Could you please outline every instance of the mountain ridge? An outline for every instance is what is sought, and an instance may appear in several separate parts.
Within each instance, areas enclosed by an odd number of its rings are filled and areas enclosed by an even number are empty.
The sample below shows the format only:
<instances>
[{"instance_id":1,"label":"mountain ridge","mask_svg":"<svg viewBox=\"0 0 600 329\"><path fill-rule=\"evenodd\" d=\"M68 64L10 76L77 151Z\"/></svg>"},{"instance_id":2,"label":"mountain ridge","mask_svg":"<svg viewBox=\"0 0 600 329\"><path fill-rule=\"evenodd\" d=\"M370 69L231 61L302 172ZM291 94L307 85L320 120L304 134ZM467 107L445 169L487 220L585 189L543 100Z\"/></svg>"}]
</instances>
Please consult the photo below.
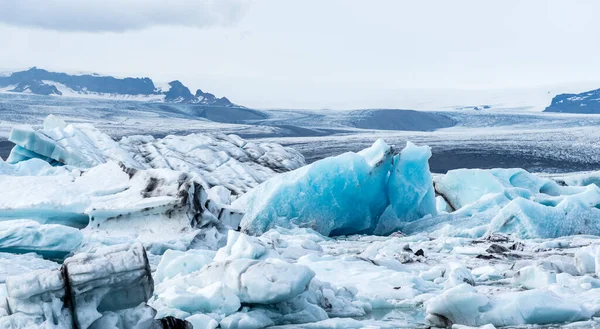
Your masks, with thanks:
<instances>
[{"instance_id":1,"label":"mountain ridge","mask_svg":"<svg viewBox=\"0 0 600 329\"><path fill-rule=\"evenodd\" d=\"M545 112L577 113L586 114L600 114L600 89L596 89L576 94L568 93L560 94L554 97L551 103L544 111Z\"/></svg>"},{"instance_id":2,"label":"mountain ridge","mask_svg":"<svg viewBox=\"0 0 600 329\"><path fill-rule=\"evenodd\" d=\"M235 104L225 97L218 98L213 93L203 92L200 88L194 93L177 79L168 83L170 89L166 90L156 86L152 79L147 77L139 78L126 77L120 78L95 74L89 74L73 75L65 73L46 71L48 70L33 67L27 70L14 72L6 75L0 75L0 91L5 92L74 97L119 99L157 102L193 104L210 106L241 107Z\"/></svg>"}]
</instances>

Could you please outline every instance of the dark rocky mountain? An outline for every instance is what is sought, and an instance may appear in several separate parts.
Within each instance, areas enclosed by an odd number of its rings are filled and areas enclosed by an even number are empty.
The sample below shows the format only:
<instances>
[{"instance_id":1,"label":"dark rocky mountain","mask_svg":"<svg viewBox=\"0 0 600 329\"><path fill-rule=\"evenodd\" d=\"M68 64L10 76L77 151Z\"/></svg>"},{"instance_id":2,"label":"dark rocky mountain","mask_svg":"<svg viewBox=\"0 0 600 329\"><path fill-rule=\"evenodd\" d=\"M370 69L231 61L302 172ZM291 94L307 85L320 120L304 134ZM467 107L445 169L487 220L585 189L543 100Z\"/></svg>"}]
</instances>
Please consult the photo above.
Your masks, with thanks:
<instances>
[{"instance_id":1,"label":"dark rocky mountain","mask_svg":"<svg viewBox=\"0 0 600 329\"><path fill-rule=\"evenodd\" d=\"M600 88L595 90L589 91L577 94L561 94L554 97L550 105L543 111L548 112L577 113L586 114L600 114Z\"/></svg>"},{"instance_id":2,"label":"dark rocky mountain","mask_svg":"<svg viewBox=\"0 0 600 329\"><path fill-rule=\"evenodd\" d=\"M49 95L64 96L120 98L134 100L175 103L188 103L202 105L233 107L238 107L224 97L218 98L212 94L206 93L199 89L193 95L187 87L177 80L170 82L168 91L155 86L154 82L149 78L118 78L93 74L74 75L52 72L34 67L26 71L14 72L7 76L0 76L0 88L6 92L27 93L41 95Z\"/></svg>"}]
</instances>

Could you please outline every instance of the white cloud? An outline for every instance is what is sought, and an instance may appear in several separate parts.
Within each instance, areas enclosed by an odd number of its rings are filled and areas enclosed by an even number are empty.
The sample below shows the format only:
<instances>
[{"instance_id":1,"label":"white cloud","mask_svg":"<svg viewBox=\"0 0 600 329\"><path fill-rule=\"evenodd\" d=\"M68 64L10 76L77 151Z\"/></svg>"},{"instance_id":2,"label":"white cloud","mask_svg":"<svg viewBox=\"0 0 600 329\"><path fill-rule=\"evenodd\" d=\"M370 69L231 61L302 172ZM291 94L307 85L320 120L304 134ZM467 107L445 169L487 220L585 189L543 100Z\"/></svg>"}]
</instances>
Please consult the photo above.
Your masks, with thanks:
<instances>
[{"instance_id":1,"label":"white cloud","mask_svg":"<svg viewBox=\"0 0 600 329\"><path fill-rule=\"evenodd\" d=\"M0 23L18 26L33 27L61 31L104 32L120 32L143 29L155 26L184 26L202 28L213 26L225 26L235 23L242 17L247 5L247 0L98 0L1 0L0 4Z\"/></svg>"}]
</instances>

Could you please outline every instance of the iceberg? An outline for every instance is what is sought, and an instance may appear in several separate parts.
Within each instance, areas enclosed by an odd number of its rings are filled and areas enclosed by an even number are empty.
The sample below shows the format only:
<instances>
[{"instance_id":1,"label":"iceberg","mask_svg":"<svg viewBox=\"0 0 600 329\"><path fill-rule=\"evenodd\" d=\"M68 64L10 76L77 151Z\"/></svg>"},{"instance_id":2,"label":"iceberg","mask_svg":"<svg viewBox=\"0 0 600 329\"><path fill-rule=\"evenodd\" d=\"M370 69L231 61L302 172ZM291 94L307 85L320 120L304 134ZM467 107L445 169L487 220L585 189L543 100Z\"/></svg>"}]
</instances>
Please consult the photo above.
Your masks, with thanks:
<instances>
[{"instance_id":1,"label":"iceberg","mask_svg":"<svg viewBox=\"0 0 600 329\"><path fill-rule=\"evenodd\" d=\"M555 197L544 204L523 198L514 199L509 203L491 220L489 232L510 233L520 238L555 238L570 235L583 234L600 235L600 209L596 208L600 205L600 188L595 185L589 185L580 193L564 196Z\"/></svg>"},{"instance_id":2,"label":"iceberg","mask_svg":"<svg viewBox=\"0 0 600 329\"><path fill-rule=\"evenodd\" d=\"M35 130L29 126L14 127L8 139L16 145L6 162L15 163L31 158L37 158L45 160L57 165L69 165L84 168L89 168L106 162L107 158L129 165L133 164L132 157L107 135L101 133L90 124L68 125L57 117L51 115L44 120L43 129Z\"/></svg>"},{"instance_id":3,"label":"iceberg","mask_svg":"<svg viewBox=\"0 0 600 329\"><path fill-rule=\"evenodd\" d=\"M154 297L148 303L158 311L158 316L172 316L193 322L195 318L189 319L199 314L206 314L219 322L224 321L222 325L236 323L243 320L226 319L231 315L237 314L242 305L253 305L257 307L275 308L270 311L268 319L274 319L292 311L284 309L277 310L277 305L295 299L307 290L314 274L311 270L306 267L272 259L262 261L247 259L236 259L223 262L216 261L203 266L200 270L166 279L157 285ZM308 306L304 305L302 309Z\"/></svg>"},{"instance_id":4,"label":"iceberg","mask_svg":"<svg viewBox=\"0 0 600 329\"><path fill-rule=\"evenodd\" d=\"M451 170L435 182L435 190L441 195L443 195L453 209L458 209L482 199L484 195L503 193L508 190L521 189L533 194L541 193L553 195L559 195L563 189L554 181L531 174L522 169L493 169L489 170L477 169L458 169L456 170Z\"/></svg>"},{"instance_id":5,"label":"iceberg","mask_svg":"<svg viewBox=\"0 0 600 329\"><path fill-rule=\"evenodd\" d=\"M241 197L233 203L234 207L247 210L240 224L243 232L253 235L259 235L275 227L291 228L296 226L310 228L324 235L338 235L373 231L379 218L389 203L386 194L388 176L392 161L392 148L379 139L372 147L357 154L349 152L338 156L324 159L294 171L279 175L264 183Z\"/></svg>"},{"instance_id":6,"label":"iceberg","mask_svg":"<svg viewBox=\"0 0 600 329\"><path fill-rule=\"evenodd\" d=\"M191 286L200 289L205 288L214 284L221 283L223 288L233 293L242 303L271 304L286 300L296 296L305 291L314 274L311 270L303 266L272 260L261 261L246 259L236 259L231 261L221 262L212 262L198 271L184 276L179 276L162 282L157 288L157 296L159 301L164 301L173 294L174 290L183 291L189 291Z\"/></svg>"},{"instance_id":7,"label":"iceberg","mask_svg":"<svg viewBox=\"0 0 600 329\"><path fill-rule=\"evenodd\" d=\"M158 284L150 304L158 311L157 316L173 316L194 323L213 324L212 319L222 328L241 328L321 321L329 317L364 316L370 307L356 300L354 293L345 288L335 288L331 284L314 279L314 272L305 266L284 261L287 247L297 250L296 242L292 241L289 245L277 240L284 235L270 231L268 235L257 237L249 236L230 230L227 245L216 252L211 262L206 251L190 250L186 252L175 252L169 251L163 255L155 276ZM296 240L311 241L315 238L309 234ZM174 274L167 278L166 272Z\"/></svg>"},{"instance_id":8,"label":"iceberg","mask_svg":"<svg viewBox=\"0 0 600 329\"><path fill-rule=\"evenodd\" d=\"M11 276L6 279L7 303L11 315L0 317L0 327L22 328L24 323L40 326L57 325L61 328L102 328L109 323L120 329L132 328L136 323L140 329L152 323L155 311L144 304L152 295L154 285L147 257L144 248L139 244L134 245L122 245L99 249L92 253L81 253L66 259L60 269L40 270L17 276Z\"/></svg>"},{"instance_id":9,"label":"iceberg","mask_svg":"<svg viewBox=\"0 0 600 329\"><path fill-rule=\"evenodd\" d=\"M253 235L259 235L275 227L289 228L298 227L309 228L327 236L354 234L386 234L398 228L402 222L413 221L427 215L435 215L436 207L432 179L427 162L431 154L428 147L418 147L411 143L398 156L394 157L392 148L379 139L371 147L357 153L346 153L339 156L324 159L297 170L280 175L262 184L235 201L232 206L246 211L240 225L243 232ZM388 215L381 217L389 206Z\"/></svg>"},{"instance_id":10,"label":"iceberg","mask_svg":"<svg viewBox=\"0 0 600 329\"><path fill-rule=\"evenodd\" d=\"M15 127L10 136L16 145L8 162L0 162L0 178L4 186L0 193L0 221L23 219L36 221L41 224L56 224L82 229L85 241L82 247L85 251L92 245L109 245L133 240L143 242L151 253L161 254L168 249L184 250L192 247L204 247L215 250L224 245L227 229L238 229L243 214L229 203L243 193L278 173L298 168L304 164L304 158L295 150L271 143L250 143L236 136L191 134L187 136L168 136L162 139L156 139L150 136L130 136L116 142L90 125L68 123L49 115L41 129L36 130L30 127Z\"/></svg>"},{"instance_id":11,"label":"iceberg","mask_svg":"<svg viewBox=\"0 0 600 329\"><path fill-rule=\"evenodd\" d=\"M43 128L36 130L29 126L14 127L8 139L16 144L6 162L14 164L31 159L41 159L53 165L67 165L83 169L91 168L107 162L115 162L133 170L156 169L167 169L186 172L201 182L207 189L214 186L222 186L237 194L242 194L278 173L295 169L305 165L304 157L296 150L273 143L258 143L248 142L235 135L215 134L211 135L193 134L186 136L167 136L161 140L150 136L131 136L122 138L118 143L89 124L68 124L56 117L51 115L44 120Z\"/></svg>"},{"instance_id":12,"label":"iceberg","mask_svg":"<svg viewBox=\"0 0 600 329\"><path fill-rule=\"evenodd\" d=\"M24 219L36 221L42 224L57 224L82 229L85 236L98 240L105 232L113 238L121 236L140 241L153 246L152 253L162 253L168 248L187 249L194 241L197 236L203 235L206 248L216 249L225 243L224 231L231 226L237 227L241 216L227 205L212 203L204 186L186 173L165 169L152 169L133 171L114 162L108 162L83 171L65 169L56 174L36 176L32 175L22 176L0 175L4 189L0 190L0 222L9 220ZM214 228L218 228L215 239L208 239ZM161 227L160 232L153 228Z\"/></svg>"}]
</instances>

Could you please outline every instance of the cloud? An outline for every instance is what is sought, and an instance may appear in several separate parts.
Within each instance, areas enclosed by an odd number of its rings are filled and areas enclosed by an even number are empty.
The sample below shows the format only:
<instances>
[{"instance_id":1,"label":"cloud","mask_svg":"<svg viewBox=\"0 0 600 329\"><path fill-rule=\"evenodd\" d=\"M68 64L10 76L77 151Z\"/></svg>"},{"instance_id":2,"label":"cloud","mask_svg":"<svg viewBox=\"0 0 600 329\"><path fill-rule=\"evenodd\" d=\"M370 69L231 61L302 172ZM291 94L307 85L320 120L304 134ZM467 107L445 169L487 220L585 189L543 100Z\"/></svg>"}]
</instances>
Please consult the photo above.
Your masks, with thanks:
<instances>
[{"instance_id":1,"label":"cloud","mask_svg":"<svg viewBox=\"0 0 600 329\"><path fill-rule=\"evenodd\" d=\"M0 0L0 23L17 26L22 26L61 31L86 32L120 32L144 29L154 26L183 26L201 28L216 26L226 26L237 22L243 15L247 6L247 0L52 0Z\"/></svg>"}]
</instances>

